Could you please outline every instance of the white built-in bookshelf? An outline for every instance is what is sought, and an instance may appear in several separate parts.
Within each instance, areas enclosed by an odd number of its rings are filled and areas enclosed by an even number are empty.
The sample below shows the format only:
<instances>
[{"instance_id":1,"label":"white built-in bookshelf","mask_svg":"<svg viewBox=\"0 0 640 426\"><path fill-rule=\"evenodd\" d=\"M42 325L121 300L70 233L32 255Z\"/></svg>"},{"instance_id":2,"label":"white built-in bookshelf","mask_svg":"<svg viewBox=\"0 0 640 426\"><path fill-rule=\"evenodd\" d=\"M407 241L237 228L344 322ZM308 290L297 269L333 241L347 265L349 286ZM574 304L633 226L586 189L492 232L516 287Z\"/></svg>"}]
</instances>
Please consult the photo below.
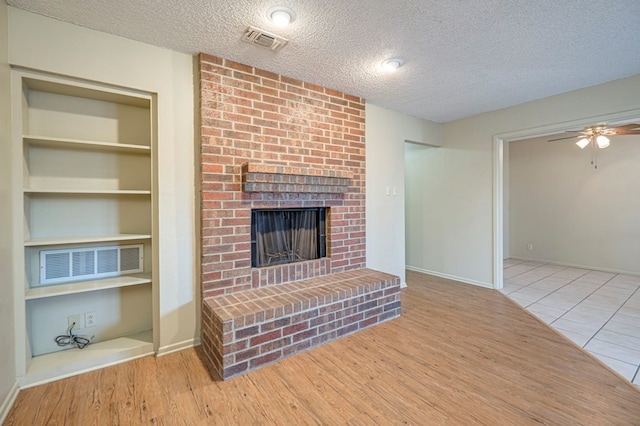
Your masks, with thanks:
<instances>
[{"instance_id":1,"label":"white built-in bookshelf","mask_svg":"<svg viewBox=\"0 0 640 426\"><path fill-rule=\"evenodd\" d=\"M14 107L14 164L21 164L22 174L14 185L22 204L14 209L16 226L22 228L23 239L16 250L23 275L16 282L16 328L19 350L24 346L24 356L18 360L19 381L23 387L48 381L129 359L153 353L154 286L153 235L154 202L153 97L145 93L14 68L12 100ZM55 336L67 334L69 317L81 319L74 332L87 338L94 336L92 343L83 349L72 346L59 347L55 341ZM85 324L85 313L94 316L95 325Z\"/></svg>"}]
</instances>

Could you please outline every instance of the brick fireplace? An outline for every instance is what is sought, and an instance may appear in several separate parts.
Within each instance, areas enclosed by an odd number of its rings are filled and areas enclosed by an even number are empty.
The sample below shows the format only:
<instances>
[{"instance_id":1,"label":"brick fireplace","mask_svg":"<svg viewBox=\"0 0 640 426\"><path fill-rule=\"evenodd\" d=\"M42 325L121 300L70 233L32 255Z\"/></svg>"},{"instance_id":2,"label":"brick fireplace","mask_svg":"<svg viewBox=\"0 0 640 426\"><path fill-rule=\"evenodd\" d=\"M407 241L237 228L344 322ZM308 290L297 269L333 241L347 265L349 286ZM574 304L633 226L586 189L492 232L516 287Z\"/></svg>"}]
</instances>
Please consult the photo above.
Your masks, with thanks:
<instances>
[{"instance_id":1,"label":"brick fireplace","mask_svg":"<svg viewBox=\"0 0 640 426\"><path fill-rule=\"evenodd\" d=\"M360 98L212 56L200 54L201 107L202 214L202 276L203 298L274 284L365 267L365 182L364 101ZM251 269L250 222L252 208L330 207L327 258L304 263L257 270ZM255 174L270 175L279 182L257 182ZM263 185L284 185L282 193ZM243 185L252 185L249 190L243 191Z\"/></svg>"},{"instance_id":2,"label":"brick fireplace","mask_svg":"<svg viewBox=\"0 0 640 426\"><path fill-rule=\"evenodd\" d=\"M365 268L365 106L360 98L202 53L199 58L201 134L201 261L203 306L202 325L203 347L215 370L224 379L330 340L400 315L399 278ZM326 207L326 257L294 263L252 268L251 247L251 210L303 208Z\"/></svg>"}]
</instances>

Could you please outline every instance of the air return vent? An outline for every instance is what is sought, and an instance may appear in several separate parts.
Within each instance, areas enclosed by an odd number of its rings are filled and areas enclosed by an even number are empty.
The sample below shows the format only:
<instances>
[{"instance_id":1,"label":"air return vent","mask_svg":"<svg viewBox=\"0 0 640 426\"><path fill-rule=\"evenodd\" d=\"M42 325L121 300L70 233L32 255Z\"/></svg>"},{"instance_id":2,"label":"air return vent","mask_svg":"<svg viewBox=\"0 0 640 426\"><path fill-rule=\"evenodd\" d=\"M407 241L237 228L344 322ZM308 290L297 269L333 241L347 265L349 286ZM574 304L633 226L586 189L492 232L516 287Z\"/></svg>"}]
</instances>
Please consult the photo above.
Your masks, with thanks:
<instances>
[{"instance_id":1,"label":"air return vent","mask_svg":"<svg viewBox=\"0 0 640 426\"><path fill-rule=\"evenodd\" d=\"M143 244L135 244L137 245L87 247L68 249L46 250L40 251L40 282L36 285L45 285L82 280L88 280L131 273L143 272Z\"/></svg>"},{"instance_id":2,"label":"air return vent","mask_svg":"<svg viewBox=\"0 0 640 426\"><path fill-rule=\"evenodd\" d=\"M276 51L282 48L288 41L288 40L276 35L260 29L250 26L249 26L241 39L244 41L258 46L267 48L271 50Z\"/></svg>"}]
</instances>

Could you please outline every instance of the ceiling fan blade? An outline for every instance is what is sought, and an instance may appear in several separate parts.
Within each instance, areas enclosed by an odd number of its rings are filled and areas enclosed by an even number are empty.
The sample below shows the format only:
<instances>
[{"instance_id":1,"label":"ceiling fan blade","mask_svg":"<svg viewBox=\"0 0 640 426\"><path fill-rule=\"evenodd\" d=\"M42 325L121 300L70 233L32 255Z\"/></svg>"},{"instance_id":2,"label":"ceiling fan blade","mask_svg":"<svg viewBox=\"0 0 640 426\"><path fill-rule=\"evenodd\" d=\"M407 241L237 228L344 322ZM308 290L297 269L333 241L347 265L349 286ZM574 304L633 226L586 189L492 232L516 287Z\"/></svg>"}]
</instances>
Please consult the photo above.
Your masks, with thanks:
<instances>
[{"instance_id":1,"label":"ceiling fan blade","mask_svg":"<svg viewBox=\"0 0 640 426\"><path fill-rule=\"evenodd\" d=\"M640 129L624 129L622 130L616 130L615 133L611 134L614 136L619 135L635 135L640 134Z\"/></svg>"},{"instance_id":2,"label":"ceiling fan blade","mask_svg":"<svg viewBox=\"0 0 640 426\"><path fill-rule=\"evenodd\" d=\"M619 129L611 129L613 130L610 134L611 136L632 135L640 135L640 129L623 129L617 128Z\"/></svg>"},{"instance_id":3,"label":"ceiling fan blade","mask_svg":"<svg viewBox=\"0 0 640 426\"><path fill-rule=\"evenodd\" d=\"M608 128L604 126L594 127L588 128L583 131L565 131L565 133L573 133L576 135L563 137L548 140L548 142L552 142L576 138L577 139L585 137L589 134L593 137L595 137L594 133L588 133L595 131L592 129L597 129L602 132L597 134L612 135L610 136L623 135L640 135L640 124L634 123L631 123L622 125Z\"/></svg>"},{"instance_id":4,"label":"ceiling fan blade","mask_svg":"<svg viewBox=\"0 0 640 426\"><path fill-rule=\"evenodd\" d=\"M608 128L611 130L617 131L619 129L640 129L640 124L632 123L624 125Z\"/></svg>"}]
</instances>

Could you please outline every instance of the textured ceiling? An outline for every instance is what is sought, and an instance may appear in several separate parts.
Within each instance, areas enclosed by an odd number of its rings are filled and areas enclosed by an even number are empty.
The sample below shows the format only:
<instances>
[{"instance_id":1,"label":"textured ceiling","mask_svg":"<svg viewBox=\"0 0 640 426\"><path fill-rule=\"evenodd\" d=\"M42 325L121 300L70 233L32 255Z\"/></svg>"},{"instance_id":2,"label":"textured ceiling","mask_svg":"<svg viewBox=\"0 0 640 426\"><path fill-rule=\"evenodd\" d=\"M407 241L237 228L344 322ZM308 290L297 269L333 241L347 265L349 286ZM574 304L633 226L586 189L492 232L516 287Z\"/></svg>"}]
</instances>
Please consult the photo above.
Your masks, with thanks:
<instances>
[{"instance_id":1,"label":"textured ceiling","mask_svg":"<svg viewBox=\"0 0 640 426\"><path fill-rule=\"evenodd\" d=\"M439 122L444 122L640 73L640 0L355 0L71 0L7 0L10 5L90 28L190 54L204 52L359 96L376 105ZM241 42L240 37L249 24L270 31L291 40L277 53ZM286 29L276 28L266 17L266 10L273 5L287 6L296 12L297 19ZM394 74L380 72L379 63L388 57L401 57L407 63Z\"/></svg>"}]
</instances>

